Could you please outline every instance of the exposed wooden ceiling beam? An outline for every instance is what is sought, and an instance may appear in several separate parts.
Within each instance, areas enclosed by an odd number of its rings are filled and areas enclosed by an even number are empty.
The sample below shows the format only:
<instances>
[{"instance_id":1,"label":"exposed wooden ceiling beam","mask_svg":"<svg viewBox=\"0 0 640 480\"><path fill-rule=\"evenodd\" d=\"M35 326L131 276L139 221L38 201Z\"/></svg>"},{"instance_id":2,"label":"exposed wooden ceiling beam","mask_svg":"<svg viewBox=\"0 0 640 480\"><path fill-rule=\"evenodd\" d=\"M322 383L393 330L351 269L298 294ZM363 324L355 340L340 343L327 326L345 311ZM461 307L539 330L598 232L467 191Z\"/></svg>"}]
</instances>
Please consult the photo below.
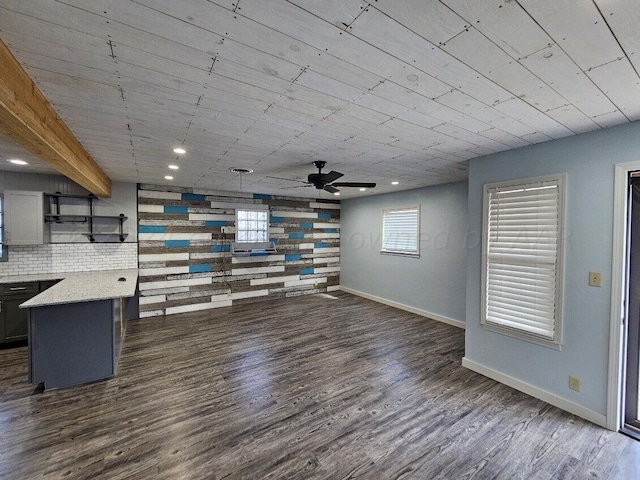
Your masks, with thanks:
<instances>
[{"instance_id":1,"label":"exposed wooden ceiling beam","mask_svg":"<svg viewBox=\"0 0 640 480\"><path fill-rule=\"evenodd\" d=\"M59 117L53 108L2 41L0 40L0 79L0 130L14 141L33 153L67 177L98 196L107 197L111 196L111 181L79 142L66 124Z\"/></svg>"}]
</instances>

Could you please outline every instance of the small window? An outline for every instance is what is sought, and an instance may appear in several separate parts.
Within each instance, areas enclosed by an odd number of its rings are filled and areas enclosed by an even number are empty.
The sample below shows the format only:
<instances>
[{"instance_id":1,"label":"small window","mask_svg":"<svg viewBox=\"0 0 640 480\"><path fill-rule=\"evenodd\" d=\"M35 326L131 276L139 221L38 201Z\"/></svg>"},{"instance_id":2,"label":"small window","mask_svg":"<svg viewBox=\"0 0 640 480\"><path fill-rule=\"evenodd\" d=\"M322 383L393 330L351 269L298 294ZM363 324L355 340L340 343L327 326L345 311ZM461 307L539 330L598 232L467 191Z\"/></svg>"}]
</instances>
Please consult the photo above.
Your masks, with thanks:
<instances>
[{"instance_id":1,"label":"small window","mask_svg":"<svg viewBox=\"0 0 640 480\"><path fill-rule=\"evenodd\" d=\"M543 345L559 348L561 344L561 318L563 249L564 195L566 187L566 175L562 175L485 185L484 190L483 294L482 323L484 328Z\"/></svg>"},{"instance_id":2,"label":"small window","mask_svg":"<svg viewBox=\"0 0 640 480\"><path fill-rule=\"evenodd\" d=\"M382 244L381 253L402 255L419 257L419 206L411 206L411 207L383 209L383 213Z\"/></svg>"},{"instance_id":3,"label":"small window","mask_svg":"<svg viewBox=\"0 0 640 480\"><path fill-rule=\"evenodd\" d=\"M0 261L7 261L8 257L8 252L7 247L4 242L4 208L3 197L4 196L0 195Z\"/></svg>"},{"instance_id":4,"label":"small window","mask_svg":"<svg viewBox=\"0 0 640 480\"><path fill-rule=\"evenodd\" d=\"M269 210L260 210L238 209L236 212L236 243L248 243L269 242Z\"/></svg>"}]
</instances>

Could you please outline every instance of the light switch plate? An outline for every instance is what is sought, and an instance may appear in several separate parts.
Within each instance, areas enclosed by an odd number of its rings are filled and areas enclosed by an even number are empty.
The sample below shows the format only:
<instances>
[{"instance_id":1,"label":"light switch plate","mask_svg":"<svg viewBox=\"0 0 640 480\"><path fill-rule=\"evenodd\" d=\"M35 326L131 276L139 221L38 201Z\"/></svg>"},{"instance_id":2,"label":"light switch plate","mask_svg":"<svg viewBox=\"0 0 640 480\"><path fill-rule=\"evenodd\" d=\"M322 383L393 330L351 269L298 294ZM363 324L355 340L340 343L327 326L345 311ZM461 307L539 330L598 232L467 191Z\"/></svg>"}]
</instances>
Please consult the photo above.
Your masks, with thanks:
<instances>
[{"instance_id":1,"label":"light switch plate","mask_svg":"<svg viewBox=\"0 0 640 480\"><path fill-rule=\"evenodd\" d=\"M589 286L597 287L601 287L602 285L602 276L601 272L589 272Z\"/></svg>"}]
</instances>

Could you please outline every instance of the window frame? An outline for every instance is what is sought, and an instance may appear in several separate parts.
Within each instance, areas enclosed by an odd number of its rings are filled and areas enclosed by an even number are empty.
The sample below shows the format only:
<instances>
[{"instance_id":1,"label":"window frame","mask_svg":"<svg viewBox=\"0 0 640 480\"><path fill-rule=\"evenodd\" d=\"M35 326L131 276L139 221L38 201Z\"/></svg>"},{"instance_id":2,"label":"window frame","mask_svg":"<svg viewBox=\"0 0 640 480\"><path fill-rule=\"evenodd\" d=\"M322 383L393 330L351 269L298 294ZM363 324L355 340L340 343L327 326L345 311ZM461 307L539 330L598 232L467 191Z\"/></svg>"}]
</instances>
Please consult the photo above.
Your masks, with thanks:
<instances>
[{"instance_id":1,"label":"window frame","mask_svg":"<svg viewBox=\"0 0 640 480\"><path fill-rule=\"evenodd\" d=\"M5 209L4 198L3 193L0 193L0 262L4 262L8 261L8 246L4 243L5 237L5 232L4 215Z\"/></svg>"},{"instance_id":2,"label":"window frame","mask_svg":"<svg viewBox=\"0 0 640 480\"><path fill-rule=\"evenodd\" d=\"M253 205L249 206L236 208L235 213L235 243L249 244L250 243L262 243L270 241L270 211L268 205ZM266 228L265 230L266 240L240 240L238 234L240 230L239 228L240 222L246 220L240 220L239 217L240 212L253 212L266 213ZM257 229L258 233L263 230ZM250 231L249 229L245 229L243 230Z\"/></svg>"},{"instance_id":3,"label":"window frame","mask_svg":"<svg viewBox=\"0 0 640 480\"><path fill-rule=\"evenodd\" d=\"M421 223L421 213L420 204L415 204L413 205L382 208L381 235L381 241L380 254L385 255L393 255L412 258L420 258L420 245ZM391 212L409 211L411 210L415 210L416 220L416 247L415 251L396 250L389 248L385 245L385 216Z\"/></svg>"},{"instance_id":4,"label":"window frame","mask_svg":"<svg viewBox=\"0 0 640 480\"><path fill-rule=\"evenodd\" d=\"M486 330L516 338L525 341L554 349L561 350L563 331L563 302L565 231L567 184L567 173L558 174L486 184L483 187L482 252L481 312L481 326ZM487 321L488 298L489 242L489 203L491 190L512 190L524 188L534 188L545 183L557 183L558 187L556 250L554 294L553 338Z\"/></svg>"}]
</instances>

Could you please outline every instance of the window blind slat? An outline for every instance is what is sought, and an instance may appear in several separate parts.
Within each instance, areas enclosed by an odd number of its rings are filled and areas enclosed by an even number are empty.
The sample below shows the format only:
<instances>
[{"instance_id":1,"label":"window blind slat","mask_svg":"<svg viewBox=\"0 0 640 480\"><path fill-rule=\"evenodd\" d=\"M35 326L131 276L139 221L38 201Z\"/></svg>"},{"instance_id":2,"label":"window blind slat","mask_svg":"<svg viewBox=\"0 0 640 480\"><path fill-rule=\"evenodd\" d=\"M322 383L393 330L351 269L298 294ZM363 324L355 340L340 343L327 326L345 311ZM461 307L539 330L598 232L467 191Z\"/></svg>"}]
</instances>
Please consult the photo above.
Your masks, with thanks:
<instances>
[{"instance_id":1,"label":"window blind slat","mask_svg":"<svg viewBox=\"0 0 640 480\"><path fill-rule=\"evenodd\" d=\"M506 317L498 324L503 327L511 328L517 331L522 332L538 335L544 338L548 338L554 332L549 332L548 328L533 325Z\"/></svg>"},{"instance_id":2,"label":"window blind slat","mask_svg":"<svg viewBox=\"0 0 640 480\"><path fill-rule=\"evenodd\" d=\"M499 273L506 275L528 275L539 274L549 269L549 265L539 264L529 264L525 263L521 264L507 264L509 263L498 264L494 263L488 271Z\"/></svg>"},{"instance_id":3,"label":"window blind slat","mask_svg":"<svg viewBox=\"0 0 640 480\"><path fill-rule=\"evenodd\" d=\"M532 279L524 277L520 278L516 277L497 277L491 276L491 286L487 288L490 292L494 289L507 292L509 288L515 289L519 292L526 292L530 291L553 294L555 283L555 278L545 279L542 281L537 278Z\"/></svg>"},{"instance_id":4,"label":"window blind slat","mask_svg":"<svg viewBox=\"0 0 640 480\"><path fill-rule=\"evenodd\" d=\"M543 329L549 332L553 330L551 322L549 322L549 311L531 312L521 309L514 310L511 306L507 305L490 304L490 309L493 315L498 316L504 315L505 320L512 320L514 311L518 312L518 319L521 323Z\"/></svg>"},{"instance_id":5,"label":"window blind slat","mask_svg":"<svg viewBox=\"0 0 640 480\"><path fill-rule=\"evenodd\" d=\"M536 285L526 284L523 282L511 282L496 282L496 284L488 289L493 295L505 297L511 295L512 295L514 299L525 299L530 296L535 296L536 298L547 295L550 302L553 302L554 285L549 282L542 282Z\"/></svg>"}]
</instances>

